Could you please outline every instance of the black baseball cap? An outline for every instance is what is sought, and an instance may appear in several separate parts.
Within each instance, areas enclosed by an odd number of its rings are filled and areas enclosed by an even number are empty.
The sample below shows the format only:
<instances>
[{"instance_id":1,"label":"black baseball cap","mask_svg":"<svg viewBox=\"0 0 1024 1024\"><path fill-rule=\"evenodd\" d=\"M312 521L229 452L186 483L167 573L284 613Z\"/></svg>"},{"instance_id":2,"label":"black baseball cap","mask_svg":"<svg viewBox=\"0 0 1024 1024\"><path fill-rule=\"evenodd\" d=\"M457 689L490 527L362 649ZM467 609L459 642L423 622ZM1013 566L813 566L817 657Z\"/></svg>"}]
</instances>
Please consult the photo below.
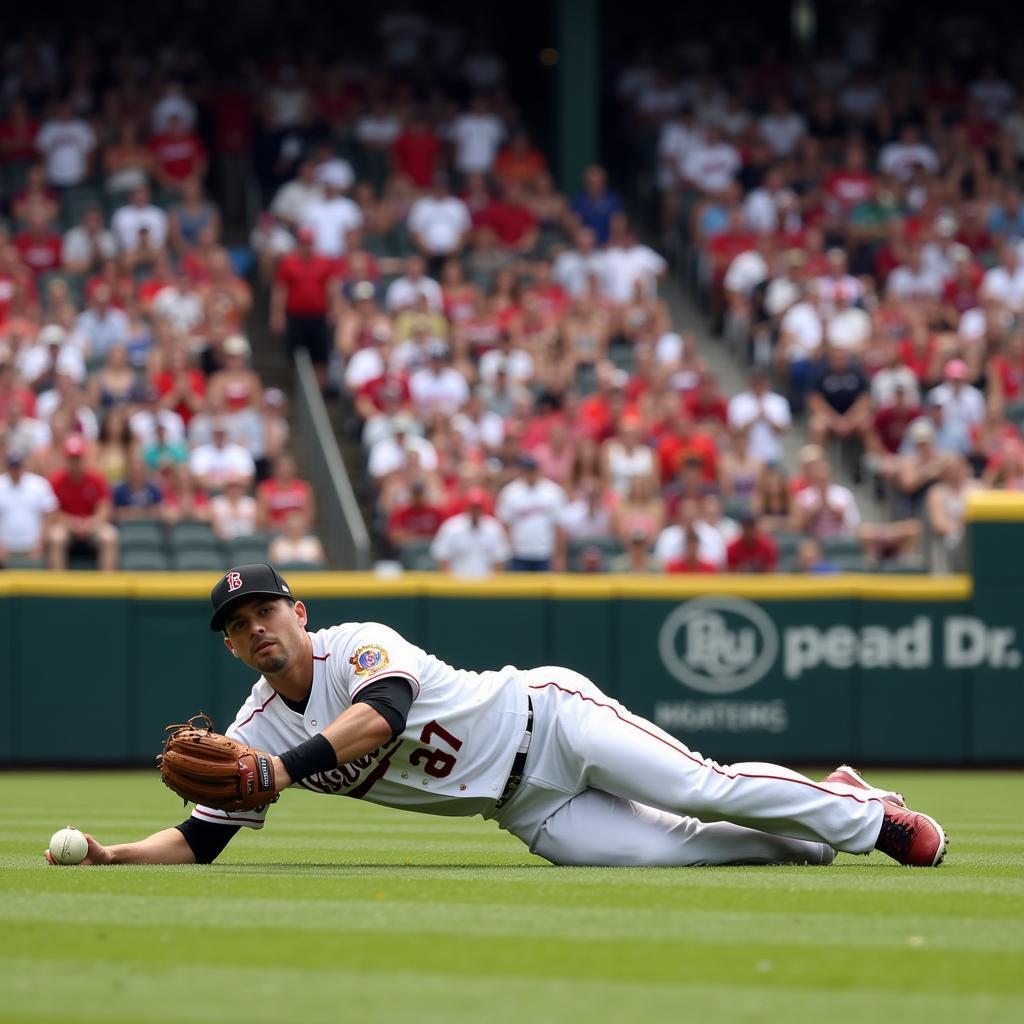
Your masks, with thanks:
<instances>
[{"instance_id":1,"label":"black baseball cap","mask_svg":"<svg viewBox=\"0 0 1024 1024\"><path fill-rule=\"evenodd\" d=\"M271 565L264 563L254 563L236 566L227 571L210 592L214 611L210 624L211 631L218 632L223 630L226 616L230 608L239 600L256 596L282 597L294 600L290 587Z\"/></svg>"}]
</instances>

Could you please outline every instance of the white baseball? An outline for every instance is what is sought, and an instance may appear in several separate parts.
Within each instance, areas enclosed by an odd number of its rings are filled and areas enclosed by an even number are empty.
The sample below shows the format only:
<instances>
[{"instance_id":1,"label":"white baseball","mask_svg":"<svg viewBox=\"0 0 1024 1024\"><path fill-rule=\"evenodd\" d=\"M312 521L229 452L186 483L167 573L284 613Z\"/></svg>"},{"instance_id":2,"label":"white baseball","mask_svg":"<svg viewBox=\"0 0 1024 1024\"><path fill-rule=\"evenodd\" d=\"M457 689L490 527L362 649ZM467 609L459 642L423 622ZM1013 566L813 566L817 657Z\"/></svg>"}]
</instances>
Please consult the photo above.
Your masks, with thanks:
<instances>
[{"instance_id":1,"label":"white baseball","mask_svg":"<svg viewBox=\"0 0 1024 1024\"><path fill-rule=\"evenodd\" d=\"M76 828L69 826L56 832L52 837L49 844L49 851L54 860L59 864L66 865L75 865L80 863L86 856L88 852L88 843L83 833Z\"/></svg>"}]
</instances>

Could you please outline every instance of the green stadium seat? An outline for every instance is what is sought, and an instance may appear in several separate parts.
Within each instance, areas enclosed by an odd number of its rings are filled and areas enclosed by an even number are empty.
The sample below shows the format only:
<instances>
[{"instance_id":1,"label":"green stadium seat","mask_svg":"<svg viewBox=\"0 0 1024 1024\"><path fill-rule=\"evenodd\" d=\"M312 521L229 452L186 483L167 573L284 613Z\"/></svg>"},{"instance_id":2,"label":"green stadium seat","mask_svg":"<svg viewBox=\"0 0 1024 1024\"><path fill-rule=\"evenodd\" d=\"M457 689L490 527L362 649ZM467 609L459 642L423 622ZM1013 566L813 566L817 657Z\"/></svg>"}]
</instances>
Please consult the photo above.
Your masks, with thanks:
<instances>
[{"instance_id":1,"label":"green stadium seat","mask_svg":"<svg viewBox=\"0 0 1024 1024\"><path fill-rule=\"evenodd\" d=\"M136 547L161 549L164 545L166 536L163 524L157 520L143 520L126 520L117 524L119 539L122 550Z\"/></svg>"},{"instance_id":2,"label":"green stadium seat","mask_svg":"<svg viewBox=\"0 0 1024 1024\"><path fill-rule=\"evenodd\" d=\"M611 560L624 552L624 548L616 538L607 537L574 540L570 541L567 546L566 558L568 571L573 572L580 572L583 568L582 561L584 552L588 549L595 548L600 551L602 558L602 570L607 572Z\"/></svg>"},{"instance_id":3,"label":"green stadium seat","mask_svg":"<svg viewBox=\"0 0 1024 1024\"><path fill-rule=\"evenodd\" d=\"M825 552L825 559L835 565L840 571L848 573L862 573L874 571L874 566L868 564L860 553L846 552L831 553Z\"/></svg>"},{"instance_id":4,"label":"green stadium seat","mask_svg":"<svg viewBox=\"0 0 1024 1024\"><path fill-rule=\"evenodd\" d=\"M43 559L20 554L8 554L3 563L3 568L9 570L39 570L47 568L47 562Z\"/></svg>"},{"instance_id":5,"label":"green stadium seat","mask_svg":"<svg viewBox=\"0 0 1024 1024\"><path fill-rule=\"evenodd\" d=\"M751 504L749 500L744 498L733 498L725 502L723 509L725 516L732 519L737 520L751 508Z\"/></svg>"},{"instance_id":6,"label":"green stadium seat","mask_svg":"<svg viewBox=\"0 0 1024 1024\"><path fill-rule=\"evenodd\" d=\"M286 561L274 563L274 568L283 573L291 573L307 571L323 571L327 569L327 565L323 563L295 562Z\"/></svg>"},{"instance_id":7,"label":"green stadium seat","mask_svg":"<svg viewBox=\"0 0 1024 1024\"><path fill-rule=\"evenodd\" d=\"M220 546L211 524L199 521L187 521L174 524L169 528L169 538L171 550L176 553L187 550L216 550Z\"/></svg>"},{"instance_id":8,"label":"green stadium seat","mask_svg":"<svg viewBox=\"0 0 1024 1024\"><path fill-rule=\"evenodd\" d=\"M269 545L273 537L271 533L260 532L232 539L224 543L230 565L236 565L263 562L267 562Z\"/></svg>"},{"instance_id":9,"label":"green stadium seat","mask_svg":"<svg viewBox=\"0 0 1024 1024\"><path fill-rule=\"evenodd\" d=\"M822 540L821 544L824 555L830 561L834 561L838 558L850 556L862 557L862 548L860 542L854 537L830 537Z\"/></svg>"},{"instance_id":10,"label":"green stadium seat","mask_svg":"<svg viewBox=\"0 0 1024 1024\"><path fill-rule=\"evenodd\" d=\"M219 549L192 548L174 551L172 560L174 569L178 571L185 571L222 572L227 566L227 561L224 553Z\"/></svg>"},{"instance_id":11,"label":"green stadium seat","mask_svg":"<svg viewBox=\"0 0 1024 1024\"><path fill-rule=\"evenodd\" d=\"M121 554L120 565L121 571L134 571L147 572L166 571L171 567L168 558L162 551L151 548L139 548L125 551Z\"/></svg>"}]
</instances>

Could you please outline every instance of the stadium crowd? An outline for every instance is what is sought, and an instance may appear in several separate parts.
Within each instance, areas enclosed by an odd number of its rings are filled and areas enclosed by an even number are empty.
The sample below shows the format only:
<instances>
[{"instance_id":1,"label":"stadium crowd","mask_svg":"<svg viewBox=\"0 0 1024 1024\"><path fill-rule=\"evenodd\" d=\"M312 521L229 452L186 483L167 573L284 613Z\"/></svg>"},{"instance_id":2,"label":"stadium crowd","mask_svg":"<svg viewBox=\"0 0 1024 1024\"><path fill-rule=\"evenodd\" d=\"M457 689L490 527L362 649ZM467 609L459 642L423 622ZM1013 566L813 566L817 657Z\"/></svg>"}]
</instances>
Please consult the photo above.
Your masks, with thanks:
<instances>
[{"instance_id":1,"label":"stadium crowd","mask_svg":"<svg viewBox=\"0 0 1024 1024\"><path fill-rule=\"evenodd\" d=\"M617 84L625 131L658 191L664 241L679 258L726 345L754 369L750 394L732 399L725 423L729 442L754 458L759 481L770 480L789 509L786 527L870 562L903 555L942 572L961 564L965 496L973 489L1021 487L1024 360L1024 208L1020 198L1024 135L1024 89L1014 73L983 54L995 52L991 39L962 40L963 60L926 63L918 50L886 51L880 26L861 26L812 59L782 65L768 49L758 61L732 65L692 46L687 59L656 64L641 56L623 68ZM844 468L872 479L889 515L884 523L863 524L852 492L833 481ZM811 443L796 466L780 463L777 436L794 415L805 419Z\"/></svg>"},{"instance_id":2,"label":"stadium crowd","mask_svg":"<svg viewBox=\"0 0 1024 1024\"><path fill-rule=\"evenodd\" d=\"M259 547L280 562L323 562L312 528L312 496L289 455L283 394L261 386L244 332L254 304L245 268L269 291L268 329L292 350L307 349L326 395L339 392L362 448L377 548L410 566L477 575L498 571L720 572L957 565L966 495L974 487L1017 487L1023 468L1024 337L1016 327L1024 301L1019 163L1024 154L1024 97L995 65L879 65L868 44L788 65L770 56L733 66L696 46L662 66L641 57L622 69L617 85L625 134L658 185L664 244L706 301L713 324L751 371L746 389L723 395L689 332L674 322L658 288L670 264L639 237L603 167L591 166L576 190L564 195L509 96L499 55L407 10L379 19L379 64L351 59L283 58L201 89L171 62L148 76L126 58L109 78L86 42L59 64L52 47L36 39L9 50L0 146L8 227L0 242L0 562L61 565L82 548L95 548L101 567L190 567ZM253 178L264 201L245 248L224 247L222 218L237 223L240 182ZM848 468L870 475L890 515L865 523L853 492L836 480ZM810 435L795 464L787 464L783 442L797 423Z\"/></svg>"},{"instance_id":3,"label":"stadium crowd","mask_svg":"<svg viewBox=\"0 0 1024 1024\"><path fill-rule=\"evenodd\" d=\"M314 513L310 486L295 475L283 392L266 387L250 366L251 348L244 331L254 298L245 277L246 252L226 248L219 205L209 197L212 149L223 182L235 132L249 129L252 112L228 86L202 96L205 139L199 134L200 99L187 89L188 61L150 61L132 50L102 54L87 35L63 52L47 37L27 33L3 50L0 132L0 415L0 566L11 567L162 569L219 569L234 560L271 557L291 564L322 565L325 553L310 529Z\"/></svg>"}]
</instances>

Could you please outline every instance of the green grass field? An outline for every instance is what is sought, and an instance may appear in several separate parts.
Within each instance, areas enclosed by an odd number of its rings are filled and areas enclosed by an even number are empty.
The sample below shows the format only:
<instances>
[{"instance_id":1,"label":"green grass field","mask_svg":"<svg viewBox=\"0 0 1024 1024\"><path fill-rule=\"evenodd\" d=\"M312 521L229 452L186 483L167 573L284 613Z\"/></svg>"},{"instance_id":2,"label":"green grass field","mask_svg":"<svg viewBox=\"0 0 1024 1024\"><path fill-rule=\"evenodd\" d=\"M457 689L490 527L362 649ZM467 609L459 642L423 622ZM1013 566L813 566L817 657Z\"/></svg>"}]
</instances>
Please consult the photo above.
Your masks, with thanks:
<instances>
[{"instance_id":1,"label":"green grass field","mask_svg":"<svg viewBox=\"0 0 1024 1024\"><path fill-rule=\"evenodd\" d=\"M566 869L549 867L491 824L393 812L352 801L288 793L261 834L243 831L212 868L50 868L40 858L51 832L70 821L109 843L132 839L184 818L180 803L148 772L111 774L6 774L1 777L0 1022L230 1022L410 1021L427 1022L709 1021L966 1022L1024 1020L1024 773L870 772L872 782L897 789L945 823L953 838L946 864L937 870L906 870L878 853L866 859L843 856L830 868Z\"/></svg>"}]
</instances>

